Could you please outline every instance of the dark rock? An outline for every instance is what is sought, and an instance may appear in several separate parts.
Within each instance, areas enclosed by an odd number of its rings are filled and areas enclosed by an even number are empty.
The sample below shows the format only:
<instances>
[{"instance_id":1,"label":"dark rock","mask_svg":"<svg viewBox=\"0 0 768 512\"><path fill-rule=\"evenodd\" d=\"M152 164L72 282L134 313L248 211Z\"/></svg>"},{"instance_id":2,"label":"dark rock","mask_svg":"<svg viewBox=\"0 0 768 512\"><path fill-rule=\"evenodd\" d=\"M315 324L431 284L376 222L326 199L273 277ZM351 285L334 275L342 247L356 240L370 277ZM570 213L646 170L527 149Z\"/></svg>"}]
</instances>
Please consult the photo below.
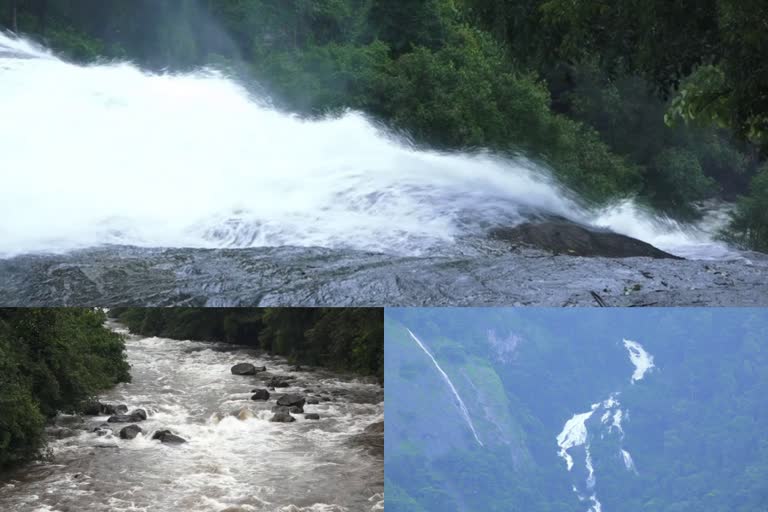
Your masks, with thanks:
<instances>
[{"instance_id":1,"label":"dark rock","mask_svg":"<svg viewBox=\"0 0 768 512\"><path fill-rule=\"evenodd\" d=\"M308 388L303 390L304 393L313 393L313 390Z\"/></svg>"},{"instance_id":2,"label":"dark rock","mask_svg":"<svg viewBox=\"0 0 768 512\"><path fill-rule=\"evenodd\" d=\"M104 436L111 435L113 434L113 432L110 428L97 427L92 430L92 432L98 434L96 435L100 437Z\"/></svg>"},{"instance_id":3,"label":"dark rock","mask_svg":"<svg viewBox=\"0 0 768 512\"><path fill-rule=\"evenodd\" d=\"M152 438L154 440L159 440L163 443L176 444L180 444L188 442L181 437L173 433L169 430L161 430L156 432L155 432Z\"/></svg>"},{"instance_id":4,"label":"dark rock","mask_svg":"<svg viewBox=\"0 0 768 512\"><path fill-rule=\"evenodd\" d=\"M659 259L683 259L658 249L645 242L609 231L585 226L563 220L564 221L547 221L539 223L526 223L510 228L494 228L488 233L491 238L504 241L516 246L530 246L557 254L577 256L599 256L611 258L648 257Z\"/></svg>"},{"instance_id":5,"label":"dark rock","mask_svg":"<svg viewBox=\"0 0 768 512\"><path fill-rule=\"evenodd\" d=\"M331 401L331 398L327 396L324 396L320 397L320 399L321 401L326 402Z\"/></svg>"},{"instance_id":6,"label":"dark rock","mask_svg":"<svg viewBox=\"0 0 768 512\"><path fill-rule=\"evenodd\" d=\"M92 416L109 415L124 414L128 412L128 407L123 404L109 404L96 401L86 402L82 409L84 414Z\"/></svg>"},{"instance_id":7,"label":"dark rock","mask_svg":"<svg viewBox=\"0 0 768 512\"><path fill-rule=\"evenodd\" d=\"M319 420L320 418L319 414L315 413L306 413L304 416L305 419L310 420Z\"/></svg>"},{"instance_id":8,"label":"dark rock","mask_svg":"<svg viewBox=\"0 0 768 512\"><path fill-rule=\"evenodd\" d=\"M255 366L249 363L239 363L231 368L231 373L235 375L247 376L248 375L254 375L258 372Z\"/></svg>"},{"instance_id":9,"label":"dark rock","mask_svg":"<svg viewBox=\"0 0 768 512\"><path fill-rule=\"evenodd\" d=\"M270 394L268 390L264 389L254 389L252 392L254 393L251 398L251 400L255 400L256 401L260 400L264 401L269 400L270 396Z\"/></svg>"},{"instance_id":10,"label":"dark rock","mask_svg":"<svg viewBox=\"0 0 768 512\"><path fill-rule=\"evenodd\" d=\"M287 412L278 412L269 420L272 422L283 422L287 423L296 421L292 415Z\"/></svg>"},{"instance_id":11,"label":"dark rock","mask_svg":"<svg viewBox=\"0 0 768 512\"><path fill-rule=\"evenodd\" d=\"M309 405L315 405L319 404L319 400L315 398L310 398L305 402Z\"/></svg>"},{"instance_id":12,"label":"dark rock","mask_svg":"<svg viewBox=\"0 0 768 512\"><path fill-rule=\"evenodd\" d=\"M125 427L120 430L119 435L121 439L133 439L139 434L143 434L143 430L137 425L130 425Z\"/></svg>"},{"instance_id":13,"label":"dark rock","mask_svg":"<svg viewBox=\"0 0 768 512\"><path fill-rule=\"evenodd\" d=\"M272 411L277 413L278 412L287 412L295 414L300 414L304 412L303 407L294 405L294 406L277 405L272 407Z\"/></svg>"},{"instance_id":14,"label":"dark rock","mask_svg":"<svg viewBox=\"0 0 768 512\"><path fill-rule=\"evenodd\" d=\"M63 439L73 437L77 435L77 431L73 429L64 427L50 427L46 429L47 435L54 438L59 439Z\"/></svg>"},{"instance_id":15,"label":"dark rock","mask_svg":"<svg viewBox=\"0 0 768 512\"><path fill-rule=\"evenodd\" d=\"M133 411L129 414L119 414L109 417L107 421L110 423L130 423L142 421L146 420L147 416L146 412L142 409L138 409Z\"/></svg>"},{"instance_id":16,"label":"dark rock","mask_svg":"<svg viewBox=\"0 0 768 512\"><path fill-rule=\"evenodd\" d=\"M384 434L385 429L385 425L383 421L368 425L364 430L365 433L374 434Z\"/></svg>"},{"instance_id":17,"label":"dark rock","mask_svg":"<svg viewBox=\"0 0 768 512\"><path fill-rule=\"evenodd\" d=\"M384 422L382 421L367 426L362 433L352 436L349 442L354 446L358 446L363 448L373 455L379 457L383 456L384 450Z\"/></svg>"},{"instance_id":18,"label":"dark rock","mask_svg":"<svg viewBox=\"0 0 768 512\"><path fill-rule=\"evenodd\" d=\"M147 414L145 410L143 409L136 409L130 413L130 416L138 418L140 418L140 420L146 420L147 418Z\"/></svg>"},{"instance_id":19,"label":"dark rock","mask_svg":"<svg viewBox=\"0 0 768 512\"><path fill-rule=\"evenodd\" d=\"M279 388L283 388L291 386L290 382L292 379L292 377L282 376L274 376L267 383L268 387Z\"/></svg>"},{"instance_id":20,"label":"dark rock","mask_svg":"<svg viewBox=\"0 0 768 512\"><path fill-rule=\"evenodd\" d=\"M293 394L287 394L280 397L277 401L277 405L290 406L296 406L303 407L306 402L305 398L299 395Z\"/></svg>"},{"instance_id":21,"label":"dark rock","mask_svg":"<svg viewBox=\"0 0 768 512\"><path fill-rule=\"evenodd\" d=\"M296 372L300 372L304 371L302 367L299 365L295 365L291 370L291 371Z\"/></svg>"}]
</instances>

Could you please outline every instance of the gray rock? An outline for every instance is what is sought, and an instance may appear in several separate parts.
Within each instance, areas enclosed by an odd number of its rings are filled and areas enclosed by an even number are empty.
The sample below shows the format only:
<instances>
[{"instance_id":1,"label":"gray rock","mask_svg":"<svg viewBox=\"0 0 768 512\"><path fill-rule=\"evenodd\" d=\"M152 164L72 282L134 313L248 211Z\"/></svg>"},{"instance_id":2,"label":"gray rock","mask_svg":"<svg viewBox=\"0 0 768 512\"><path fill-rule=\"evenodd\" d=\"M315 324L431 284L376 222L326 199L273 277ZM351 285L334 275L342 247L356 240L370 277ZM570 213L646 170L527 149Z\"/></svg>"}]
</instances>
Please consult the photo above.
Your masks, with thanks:
<instances>
[{"instance_id":1,"label":"gray rock","mask_svg":"<svg viewBox=\"0 0 768 512\"><path fill-rule=\"evenodd\" d=\"M183 438L173 433L169 430L161 430L154 433L152 439L155 440L159 440L163 443L174 444L180 444L188 442Z\"/></svg>"},{"instance_id":2,"label":"gray rock","mask_svg":"<svg viewBox=\"0 0 768 512\"><path fill-rule=\"evenodd\" d=\"M352 250L290 247L239 249L155 249L111 246L57 254L24 255L0 260L0 304L4 306L89 306L96 303L105 307L129 304L148 306L422 306L599 306L592 293L598 294L606 306L768 306L768 258L757 253L743 253L749 262L735 255L732 261L702 261L647 257L615 258L557 255L538 249L516 247L509 241L485 237L468 237L443 250L419 257L403 257ZM639 282L643 289L632 291Z\"/></svg>"},{"instance_id":3,"label":"gray rock","mask_svg":"<svg viewBox=\"0 0 768 512\"><path fill-rule=\"evenodd\" d=\"M319 414L315 413L306 413L305 415L304 413L304 418L308 420L319 420L320 418Z\"/></svg>"},{"instance_id":4,"label":"gray rock","mask_svg":"<svg viewBox=\"0 0 768 512\"><path fill-rule=\"evenodd\" d=\"M287 423L296 421L292 415L287 412L278 412L269 420L272 422L283 422Z\"/></svg>"},{"instance_id":5,"label":"gray rock","mask_svg":"<svg viewBox=\"0 0 768 512\"><path fill-rule=\"evenodd\" d=\"M299 395L295 394L287 394L280 397L277 401L277 405L288 406L294 406L303 407L306 402L305 398Z\"/></svg>"},{"instance_id":6,"label":"gray rock","mask_svg":"<svg viewBox=\"0 0 768 512\"><path fill-rule=\"evenodd\" d=\"M308 398L306 402L309 405L315 405L319 404L319 400L315 398Z\"/></svg>"},{"instance_id":7,"label":"gray rock","mask_svg":"<svg viewBox=\"0 0 768 512\"><path fill-rule=\"evenodd\" d=\"M73 437L79 433L75 430L70 428L64 427L50 427L46 429L47 436L57 439L63 439Z\"/></svg>"},{"instance_id":8,"label":"gray rock","mask_svg":"<svg viewBox=\"0 0 768 512\"><path fill-rule=\"evenodd\" d=\"M304 412L303 407L294 405L293 406L277 405L272 407L272 412L288 412L294 414L300 414Z\"/></svg>"},{"instance_id":9,"label":"gray rock","mask_svg":"<svg viewBox=\"0 0 768 512\"><path fill-rule=\"evenodd\" d=\"M90 401L83 405L83 414L92 416L107 415L126 414L128 411L128 407L123 404L109 404L96 401Z\"/></svg>"},{"instance_id":10,"label":"gray rock","mask_svg":"<svg viewBox=\"0 0 768 512\"><path fill-rule=\"evenodd\" d=\"M255 366L249 363L241 363L234 365L231 369L231 373L234 375L239 375L243 376L254 375L257 373Z\"/></svg>"},{"instance_id":11,"label":"gray rock","mask_svg":"<svg viewBox=\"0 0 768 512\"><path fill-rule=\"evenodd\" d=\"M130 416L138 418L140 418L140 420L146 420L147 418L147 414L145 410L143 409L136 409L130 413Z\"/></svg>"},{"instance_id":12,"label":"gray rock","mask_svg":"<svg viewBox=\"0 0 768 512\"><path fill-rule=\"evenodd\" d=\"M121 429L118 436L122 439L134 439L139 434L143 434L144 431L137 425L130 425Z\"/></svg>"},{"instance_id":13,"label":"gray rock","mask_svg":"<svg viewBox=\"0 0 768 512\"><path fill-rule=\"evenodd\" d=\"M271 396L268 390L264 389L255 389L251 391L254 393L251 397L251 400L260 401L264 401L269 400L270 396Z\"/></svg>"},{"instance_id":14,"label":"gray rock","mask_svg":"<svg viewBox=\"0 0 768 512\"><path fill-rule=\"evenodd\" d=\"M564 220L560 220L531 223L526 223L510 228L496 228L491 230L489 234L491 238L508 242L514 247L524 245L544 250L556 254L565 254L575 256L601 256L611 258L643 257L677 259L683 259L660 250L649 244L633 238L604 230L584 226Z\"/></svg>"}]
</instances>

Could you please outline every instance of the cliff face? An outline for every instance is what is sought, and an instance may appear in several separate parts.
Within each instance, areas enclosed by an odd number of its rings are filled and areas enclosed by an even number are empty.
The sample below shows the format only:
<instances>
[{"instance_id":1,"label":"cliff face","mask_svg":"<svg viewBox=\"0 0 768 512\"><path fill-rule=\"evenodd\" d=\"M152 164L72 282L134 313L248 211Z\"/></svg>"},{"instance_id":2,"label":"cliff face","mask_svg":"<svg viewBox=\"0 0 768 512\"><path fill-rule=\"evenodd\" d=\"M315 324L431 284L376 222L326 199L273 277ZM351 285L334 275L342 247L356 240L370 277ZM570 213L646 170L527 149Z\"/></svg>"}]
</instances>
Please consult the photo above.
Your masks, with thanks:
<instances>
[{"instance_id":1,"label":"cliff face","mask_svg":"<svg viewBox=\"0 0 768 512\"><path fill-rule=\"evenodd\" d=\"M735 506L730 496L738 490L743 510L758 510L765 488L754 476L768 474L768 437L759 426L768 420L764 397L768 390L768 352L759 341L768 331L768 314L760 310L621 310L473 309L388 309L385 334L387 434L386 469L389 486L388 507L394 510L434 510L477 510L640 511L652 503L662 511L702 507L720 511Z\"/></svg>"}]
</instances>

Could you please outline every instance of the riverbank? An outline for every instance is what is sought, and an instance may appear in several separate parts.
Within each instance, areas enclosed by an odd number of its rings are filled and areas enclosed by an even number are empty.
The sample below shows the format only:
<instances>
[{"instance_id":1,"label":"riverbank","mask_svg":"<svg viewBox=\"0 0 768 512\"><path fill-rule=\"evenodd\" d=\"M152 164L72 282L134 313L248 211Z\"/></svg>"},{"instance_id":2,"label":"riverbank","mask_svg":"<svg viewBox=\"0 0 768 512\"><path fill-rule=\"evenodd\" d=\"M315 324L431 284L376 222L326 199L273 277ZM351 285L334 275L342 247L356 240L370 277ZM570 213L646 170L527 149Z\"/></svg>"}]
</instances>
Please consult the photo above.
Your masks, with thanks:
<instances>
[{"instance_id":1,"label":"riverbank","mask_svg":"<svg viewBox=\"0 0 768 512\"><path fill-rule=\"evenodd\" d=\"M213 342L187 341L131 335L117 324L111 323L113 329L124 334L133 380L98 396L99 402L147 411L146 419L134 417L125 422L109 421L112 415L102 414L74 419L59 417L58 422L68 422L72 435L50 439L51 459L27 466L7 475L0 487L0 509L26 512L34 501L37 510L58 511L186 510L203 511L314 511L383 510L383 457L371 436L383 419L383 388L374 381L340 375L318 368L296 368L284 359L242 346ZM267 368L252 375L236 375L232 368L241 363ZM167 429L184 443L166 443L152 437ZM132 424L143 430L132 439L121 438L120 431ZM281 396L303 411L281 411ZM268 400L254 400L255 389L268 391ZM284 412L294 420L289 422L271 421ZM383 431L379 440L383 451Z\"/></svg>"}]
</instances>

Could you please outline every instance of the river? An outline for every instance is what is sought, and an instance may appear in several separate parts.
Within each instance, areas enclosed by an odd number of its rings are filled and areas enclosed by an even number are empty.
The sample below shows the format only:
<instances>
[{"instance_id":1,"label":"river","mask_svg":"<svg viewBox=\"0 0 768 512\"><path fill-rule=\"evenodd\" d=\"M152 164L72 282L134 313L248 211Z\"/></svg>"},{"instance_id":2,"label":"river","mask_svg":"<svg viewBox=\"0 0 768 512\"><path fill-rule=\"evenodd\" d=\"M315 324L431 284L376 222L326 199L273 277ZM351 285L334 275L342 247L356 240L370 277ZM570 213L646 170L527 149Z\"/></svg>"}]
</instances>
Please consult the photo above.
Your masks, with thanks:
<instances>
[{"instance_id":1,"label":"river","mask_svg":"<svg viewBox=\"0 0 768 512\"><path fill-rule=\"evenodd\" d=\"M120 385L100 396L101 402L144 408L150 417L139 424L146 434L129 441L114 435L100 436L88 430L103 424L107 416L87 417L75 436L50 442L50 458L0 476L0 509L5 512L170 511L225 511L334 512L383 510L384 475L383 458L366 446L351 441L372 423L383 421L383 389L378 384L336 375L324 370L294 371L284 360L264 356L248 348L219 343L197 342L127 335L126 346L133 382ZM271 423L273 401L252 402L250 389L263 386L257 376L232 376L230 368L241 361L266 366L269 374L296 377L289 388L279 389L274 393L293 392L320 398L318 405L304 405L305 412L319 413L320 421L308 420L296 413L294 423ZM164 444L151 439L153 431L169 429L189 441L183 445ZM125 424L111 424L116 434Z\"/></svg>"}]
</instances>

